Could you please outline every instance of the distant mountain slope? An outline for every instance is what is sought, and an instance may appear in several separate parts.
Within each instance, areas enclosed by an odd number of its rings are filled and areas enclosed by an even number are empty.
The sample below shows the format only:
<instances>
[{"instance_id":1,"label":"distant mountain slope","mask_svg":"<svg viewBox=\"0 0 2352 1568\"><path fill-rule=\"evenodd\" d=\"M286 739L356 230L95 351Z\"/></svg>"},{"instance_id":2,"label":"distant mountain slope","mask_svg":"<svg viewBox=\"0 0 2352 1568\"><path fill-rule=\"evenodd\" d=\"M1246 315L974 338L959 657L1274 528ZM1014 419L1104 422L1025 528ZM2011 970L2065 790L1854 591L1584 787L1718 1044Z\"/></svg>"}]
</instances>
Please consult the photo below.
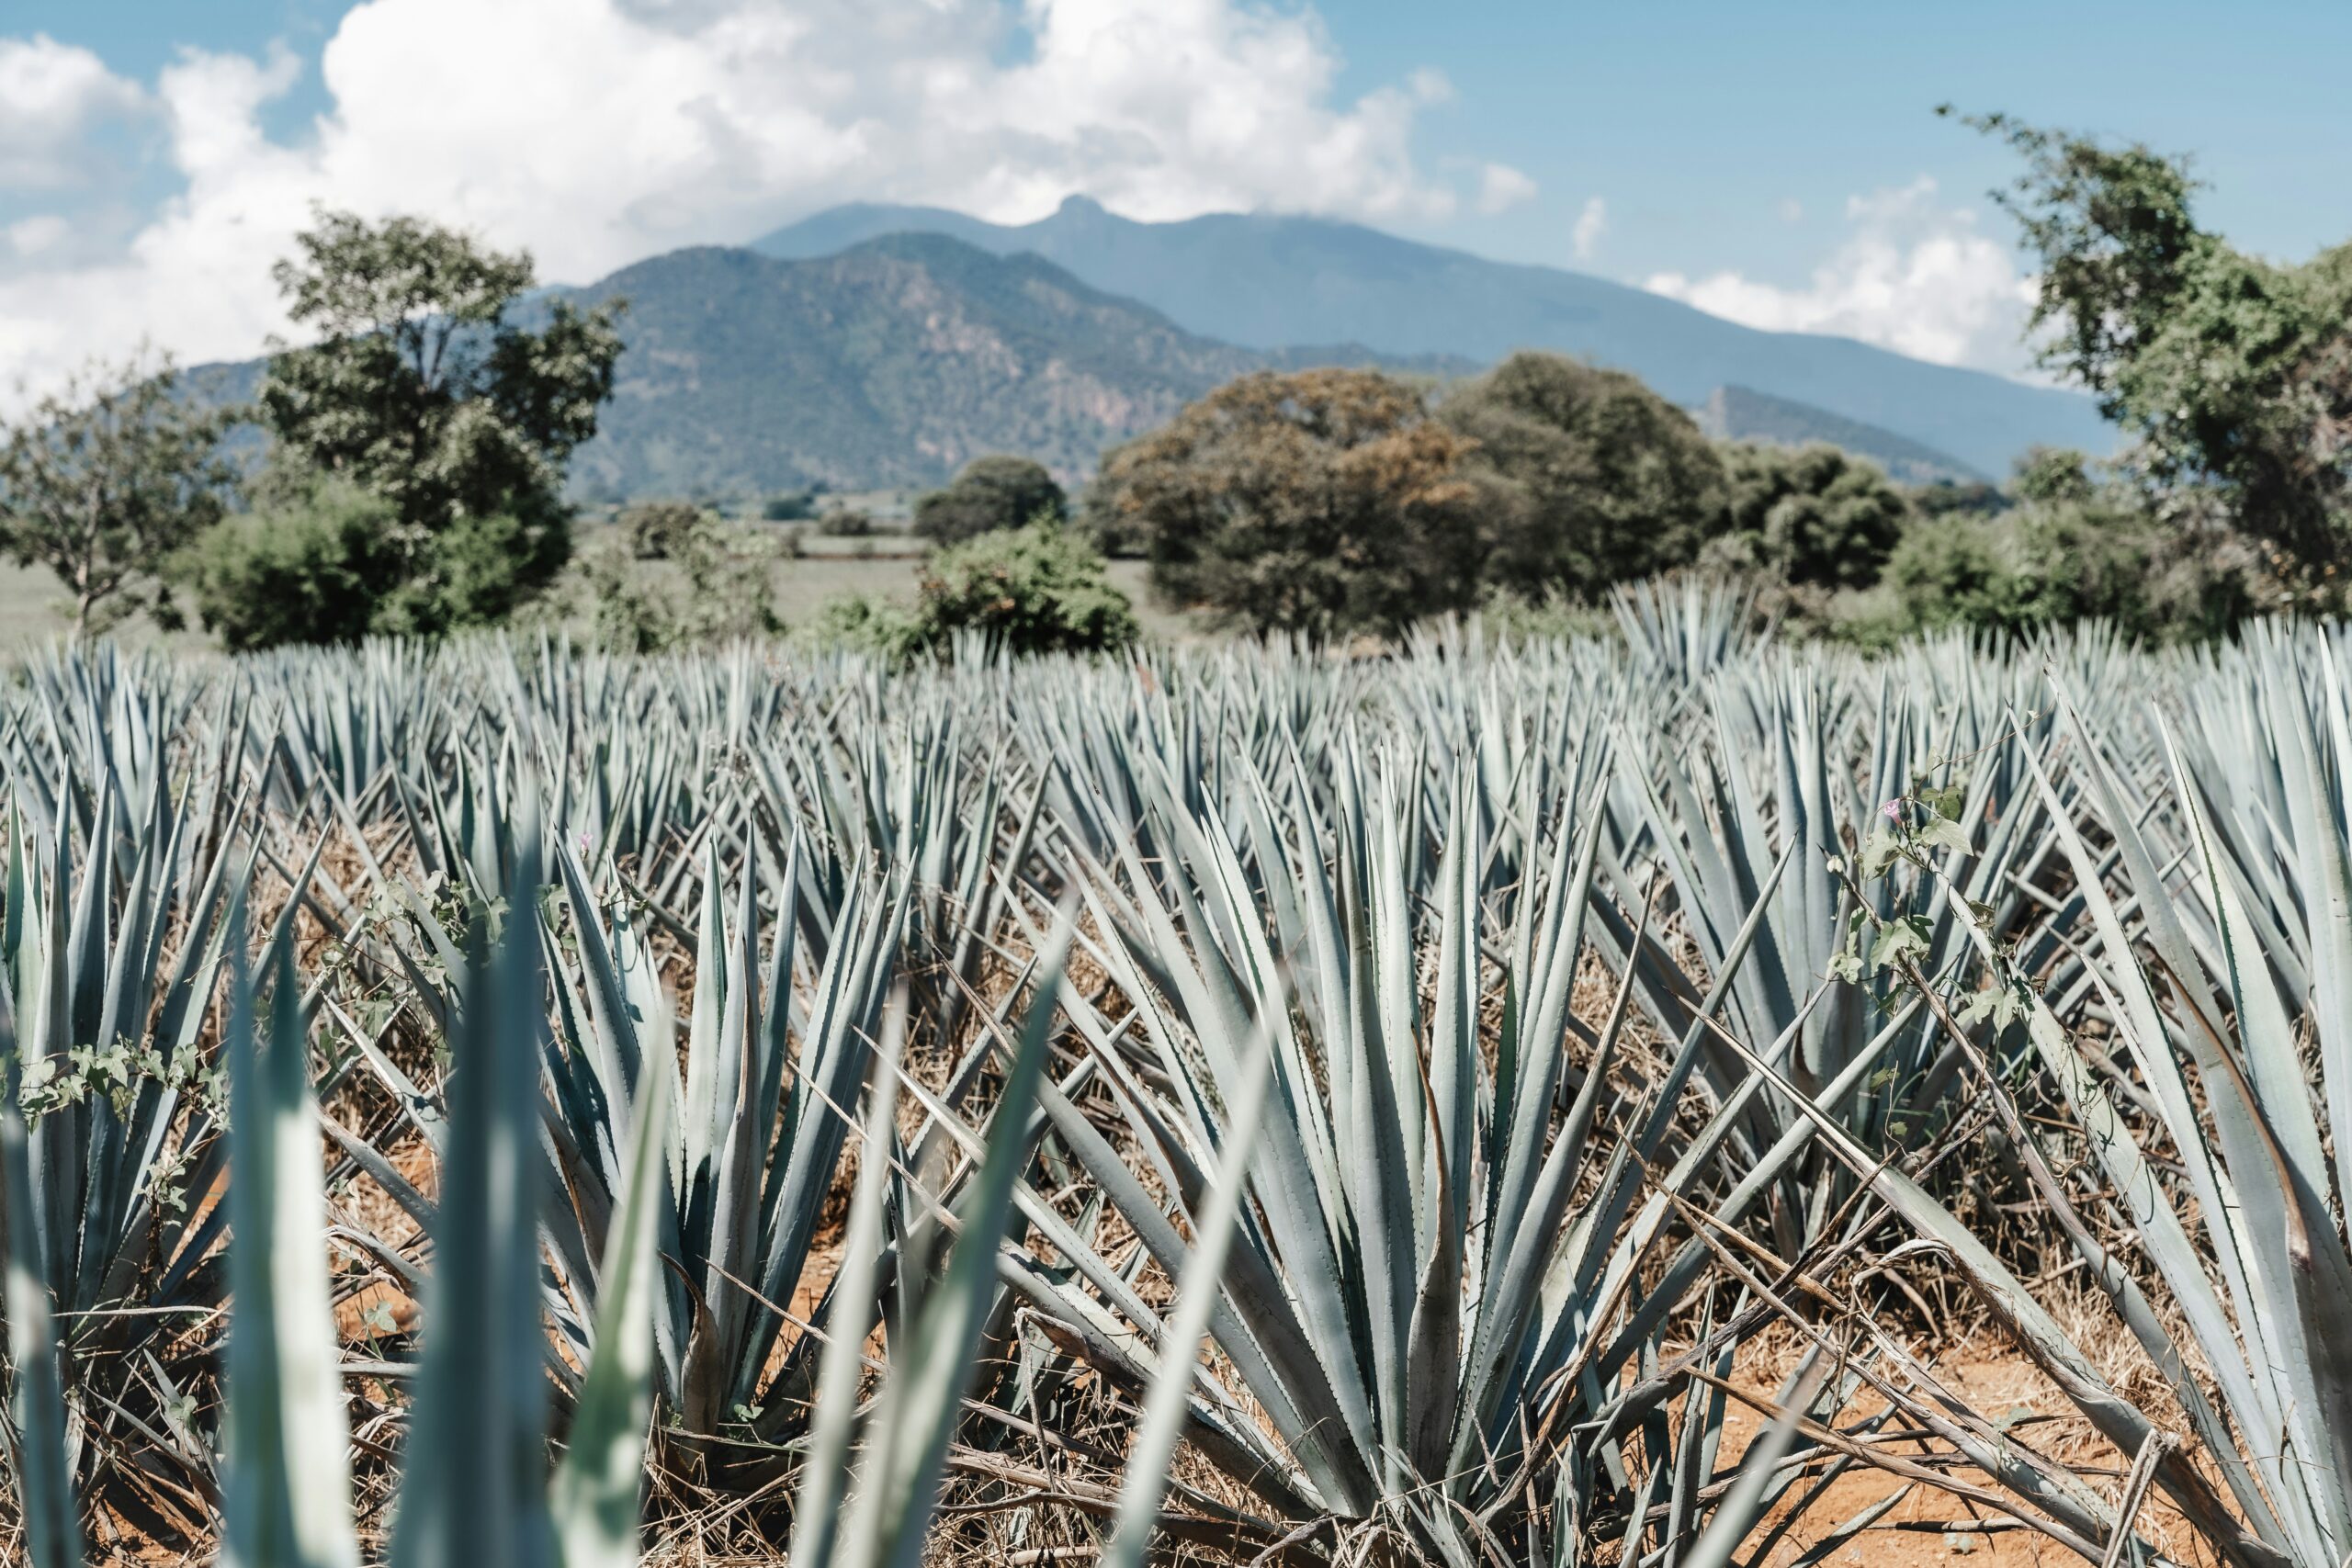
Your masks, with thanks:
<instances>
[{"instance_id":1,"label":"distant mountain slope","mask_svg":"<svg viewBox=\"0 0 2352 1568\"><path fill-rule=\"evenodd\" d=\"M781 257L819 257L886 233L941 233L1001 254L1033 252L1095 288L1142 301L1190 332L1266 351L1299 342L1362 344L1384 355L1438 355L1487 364L1521 347L1562 348L1637 374L1673 401L1699 407L1720 387L1740 386L1890 432L1988 473L2005 473L2013 457L2036 443L2110 450L2115 437L2086 397L2026 386L1984 373L1930 365L1843 338L1757 332L1640 289L1554 268L1498 263L1341 222L1292 217L1215 215L1168 224L1136 223L1074 197L1049 219L1005 228L936 209L857 205L829 209L755 242L755 249Z\"/></svg>"},{"instance_id":2,"label":"distant mountain slope","mask_svg":"<svg viewBox=\"0 0 2352 1568\"><path fill-rule=\"evenodd\" d=\"M1104 448L1157 425L1216 385L1252 369L1373 364L1441 383L1476 372L1476 361L1445 354L1379 355L1356 344L1248 349L1188 332L1151 308L1097 290L1034 254L1000 255L939 233L902 233L866 241L816 259L786 260L741 249L693 248L653 257L583 288L547 290L516 311L526 326L554 299L628 299L614 396L600 412L600 434L572 457L570 488L582 499L622 501L655 496L754 497L823 484L843 491L939 484L970 457L999 450L1037 457L1070 483L1091 472ZM1725 388L1697 412L1717 434L1789 441L1832 440L1897 471L1967 473L1964 466L1903 437L1792 401ZM188 385L209 400L245 401L257 388L262 364L258 361L194 369Z\"/></svg>"},{"instance_id":3,"label":"distant mountain slope","mask_svg":"<svg viewBox=\"0 0 2352 1568\"><path fill-rule=\"evenodd\" d=\"M936 484L973 457L999 451L1035 456L1069 481L1092 470L1102 448L1161 423L1193 398L1234 376L1274 363L1367 363L1375 356L1352 345L1270 356L1190 333L1151 309L1096 290L1036 255L1000 256L934 233L880 237L822 258L788 261L743 250L693 248L649 259L571 295L591 300L618 293L629 299L615 396L600 416L601 434L572 460L572 489L585 496L752 495L825 482L840 489ZM1431 360L1411 366L1440 375L1470 368L1459 361Z\"/></svg>"},{"instance_id":4,"label":"distant mountain slope","mask_svg":"<svg viewBox=\"0 0 2352 1568\"><path fill-rule=\"evenodd\" d=\"M1792 446L1824 442L1876 463L1899 483L1973 482L1990 477L1945 454L1896 434L1792 400L1776 398L1741 387L1721 387L1693 412L1703 429L1719 438Z\"/></svg>"}]
</instances>

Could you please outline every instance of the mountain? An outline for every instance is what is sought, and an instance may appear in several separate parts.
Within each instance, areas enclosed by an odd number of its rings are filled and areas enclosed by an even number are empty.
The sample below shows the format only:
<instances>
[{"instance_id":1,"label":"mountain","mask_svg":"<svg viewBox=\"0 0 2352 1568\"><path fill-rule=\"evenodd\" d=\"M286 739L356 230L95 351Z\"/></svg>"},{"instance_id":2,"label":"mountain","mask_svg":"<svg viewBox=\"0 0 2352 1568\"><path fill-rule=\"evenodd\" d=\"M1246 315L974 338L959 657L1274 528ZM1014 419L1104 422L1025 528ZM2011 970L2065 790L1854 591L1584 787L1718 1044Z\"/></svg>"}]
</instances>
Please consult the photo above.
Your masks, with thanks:
<instances>
[{"instance_id":1,"label":"mountain","mask_svg":"<svg viewBox=\"0 0 2352 1568\"><path fill-rule=\"evenodd\" d=\"M941 484L971 457L998 451L1036 457L1070 485L1092 472L1104 448L1164 423L1185 404L1238 374L1325 365L1372 365L1442 381L1476 372L1475 363L1444 355L1380 355L1349 344L1253 351L1191 333L1148 307L1096 290L1035 254L999 255L934 233L906 233L865 241L819 259L785 260L738 248L689 248L641 261L586 288L540 289L514 310L518 325L538 325L553 300L628 299L613 397L599 412L599 434L572 456L569 489L581 499L617 502L656 496L755 497L823 485L847 491ZM264 361L196 367L186 378L192 396L211 403L247 403L258 389ZM259 449L260 432L241 425L239 447Z\"/></svg>"},{"instance_id":2,"label":"mountain","mask_svg":"<svg viewBox=\"0 0 2352 1568\"><path fill-rule=\"evenodd\" d=\"M763 494L823 482L841 489L938 484L971 457L994 451L1035 456L1068 481L1091 471L1102 448L1164 422L1187 402L1231 377L1271 365L1369 363L1378 356L1354 346L1263 355L1189 333L1149 308L1095 289L1035 254L998 255L939 234L908 233L871 239L819 258L787 260L744 250L697 247L654 257L570 295L585 301L623 294L629 301L614 398L600 415L600 435L573 457L571 486L588 497ZM1467 363L1424 355L1400 367L1442 375L1467 370Z\"/></svg>"},{"instance_id":3,"label":"mountain","mask_svg":"<svg viewBox=\"0 0 2352 1568\"><path fill-rule=\"evenodd\" d=\"M1793 446L1824 442L1873 461L1897 482L1915 485L1946 481L1960 483L1984 480L1989 476L1923 444L1860 422L1846 419L1804 403L1772 397L1741 386L1721 387L1693 412L1702 427L1716 438Z\"/></svg>"},{"instance_id":4,"label":"mountain","mask_svg":"<svg viewBox=\"0 0 2352 1568\"><path fill-rule=\"evenodd\" d=\"M1378 351L1347 341L1315 346L1240 346L1187 330L1153 308L1091 286L1041 255L978 248L948 234L910 231L865 239L819 257L789 259L742 249L695 247L646 259L586 288L541 290L515 312L529 326L557 299L628 299L613 399L600 411L598 436L572 457L569 487L581 499L616 502L656 496L755 497L823 485L847 491L936 485L974 457L995 451L1035 456L1069 484L1091 472L1104 448L1159 424L1216 385L1253 369L1367 364L1439 382L1476 373L1479 361L1442 351ZM1970 476L1967 466L1905 437L1792 400L1720 387L1695 412L1715 434L1782 441L1829 440L1879 461L1899 477ZM190 389L209 400L246 401L259 381L258 361L192 370Z\"/></svg>"},{"instance_id":5,"label":"mountain","mask_svg":"<svg viewBox=\"0 0 2352 1568\"><path fill-rule=\"evenodd\" d=\"M1050 217L1025 226L999 226L943 209L860 204L829 209L754 242L754 250L787 259L825 256L887 233L934 232L999 254L1036 254L1095 288L1149 305L1185 331L1263 351L1302 342L1360 344L1383 355L1446 355L1487 364L1521 347L1564 349L1636 374L1675 402L1700 408L1719 388L1740 387L1886 431L1986 473L2006 473L2013 457L2035 444L2111 450L2116 437L2085 396L2024 385L1982 372L1931 365L1844 338L1754 331L1637 288L1565 270L1500 263L1337 221L1267 215L1215 215L1164 224L1136 222L1074 197Z\"/></svg>"}]
</instances>

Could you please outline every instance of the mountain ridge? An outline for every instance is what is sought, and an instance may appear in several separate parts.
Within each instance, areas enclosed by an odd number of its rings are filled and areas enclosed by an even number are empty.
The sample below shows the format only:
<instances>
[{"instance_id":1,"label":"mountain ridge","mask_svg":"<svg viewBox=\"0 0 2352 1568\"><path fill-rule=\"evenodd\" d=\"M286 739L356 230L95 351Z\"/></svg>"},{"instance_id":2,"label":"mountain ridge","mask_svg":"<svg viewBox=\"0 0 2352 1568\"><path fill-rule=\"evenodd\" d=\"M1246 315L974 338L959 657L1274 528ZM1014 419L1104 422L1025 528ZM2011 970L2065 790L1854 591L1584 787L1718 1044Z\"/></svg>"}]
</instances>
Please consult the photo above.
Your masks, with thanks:
<instances>
[{"instance_id":1,"label":"mountain ridge","mask_svg":"<svg viewBox=\"0 0 2352 1568\"><path fill-rule=\"evenodd\" d=\"M937 232L999 254L1032 252L1096 288L1143 302L1193 333L1265 351L1300 341L1361 344L1376 355L1447 355L1488 364L1520 348L1558 349L1634 373L1678 404L1701 408L1719 387L1736 386L1889 432L1983 472L2002 473L2029 446L2053 445L2111 450L2116 434L2082 394L1908 358L1851 339L1749 329L1641 288L1562 269L1496 261L1336 220L1276 215L1215 214L1168 223L1138 223L1079 197L1034 224L1001 226L942 209L859 203L827 209L752 242L763 254L804 259L892 232Z\"/></svg>"},{"instance_id":2,"label":"mountain ridge","mask_svg":"<svg viewBox=\"0 0 2352 1568\"><path fill-rule=\"evenodd\" d=\"M628 299L613 398L601 412L599 434L572 456L568 488L581 501L616 502L662 496L741 501L822 485L844 491L938 485L970 457L999 451L1037 457L1070 486L1091 474L1104 448L1158 425L1216 385L1251 370L1365 365L1442 383L1483 368L1463 355L1379 354L1356 343L1250 349L1191 333L1149 306L1093 288L1035 253L996 254L935 232L878 236L821 257L786 259L733 247L695 246L644 259L584 288L548 288L518 303L511 318L526 327L544 320L554 301ZM1965 474L1965 467L1896 436L1792 403L1716 390L1717 434L1801 440L1827 435L1894 471ZM254 361L194 368L188 384L209 401L246 401L263 367Z\"/></svg>"}]
</instances>

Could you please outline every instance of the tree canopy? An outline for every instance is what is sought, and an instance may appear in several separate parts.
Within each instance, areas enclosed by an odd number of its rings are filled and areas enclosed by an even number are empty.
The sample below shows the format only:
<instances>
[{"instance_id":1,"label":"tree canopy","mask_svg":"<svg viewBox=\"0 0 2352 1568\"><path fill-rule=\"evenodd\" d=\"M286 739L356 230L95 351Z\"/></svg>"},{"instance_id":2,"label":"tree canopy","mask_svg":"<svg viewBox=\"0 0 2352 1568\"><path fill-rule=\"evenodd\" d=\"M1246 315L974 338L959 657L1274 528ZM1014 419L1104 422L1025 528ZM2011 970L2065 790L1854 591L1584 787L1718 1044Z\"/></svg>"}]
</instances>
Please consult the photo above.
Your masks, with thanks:
<instances>
[{"instance_id":1,"label":"tree canopy","mask_svg":"<svg viewBox=\"0 0 2352 1568\"><path fill-rule=\"evenodd\" d=\"M1628 373L1597 368L1563 355L1520 353L1443 400L1437 417L1472 446L1464 473L1476 485L1492 547L1485 570L1490 581L1516 590L1554 589L1587 598L1611 584L1689 563L1722 520L1724 468L1714 446L1691 418Z\"/></svg>"},{"instance_id":2,"label":"tree canopy","mask_svg":"<svg viewBox=\"0 0 2352 1568\"><path fill-rule=\"evenodd\" d=\"M1044 465L1024 457L988 455L969 461L946 487L922 496L913 511L913 531L942 546L956 544L986 533L1021 527L1042 519L1057 523L1068 516L1067 494Z\"/></svg>"},{"instance_id":3,"label":"tree canopy","mask_svg":"<svg viewBox=\"0 0 2352 1568\"><path fill-rule=\"evenodd\" d=\"M1362 630L1393 631L1419 617L1476 603L1482 550L1470 487L1458 471L1472 441L1430 415L1420 391L1376 372L1345 368L1245 375L1189 405L1171 423L1110 453L1089 496L1088 514L1099 536L1133 544L1148 558L1156 590L1181 604L1200 605L1254 631L1295 630L1317 636Z\"/></svg>"},{"instance_id":4,"label":"tree canopy","mask_svg":"<svg viewBox=\"0 0 2352 1568\"><path fill-rule=\"evenodd\" d=\"M275 354L257 397L261 419L288 457L387 499L396 513L390 581L382 583L367 629L429 632L499 620L548 585L570 557L570 515L560 498L564 462L594 432L622 345L616 329L618 301L582 310L559 300L548 308L543 326L526 331L507 317L536 280L528 254L493 251L456 231L402 216L374 224L349 213L323 213L274 273L293 320L321 334L317 342Z\"/></svg>"},{"instance_id":5,"label":"tree canopy","mask_svg":"<svg viewBox=\"0 0 2352 1568\"><path fill-rule=\"evenodd\" d=\"M1739 445L1725 448L1726 505L1724 534L1709 548L1709 558L1764 570L1792 586L1834 589L1867 586L1876 581L1889 555L1900 541L1912 512L1906 498L1877 467L1826 444L1792 447L1765 445Z\"/></svg>"},{"instance_id":6,"label":"tree canopy","mask_svg":"<svg viewBox=\"0 0 2352 1568\"><path fill-rule=\"evenodd\" d=\"M2342 562L2352 536L2352 244L2337 245L2300 265L2282 265L2240 252L2196 221L2191 200L2198 186L2186 163L2134 143L2118 149L1996 114L1965 118L1967 123L2008 143L2026 162L2025 173L1996 197L2018 220L2041 276L2032 326L2048 333L2041 363L2084 386L2141 444L2140 463L2154 488L2209 487L2237 526L2273 547L2277 567L2311 577ZM2175 493L2157 498L2176 509L2197 504L2199 497Z\"/></svg>"},{"instance_id":7,"label":"tree canopy","mask_svg":"<svg viewBox=\"0 0 2352 1568\"><path fill-rule=\"evenodd\" d=\"M228 418L186 398L171 367L153 368L136 363L93 370L38 402L0 438L0 549L22 565L47 567L67 592L75 636L99 633L142 608L166 626L178 620L164 570L173 556L218 521L226 510L233 476L219 452Z\"/></svg>"}]
</instances>

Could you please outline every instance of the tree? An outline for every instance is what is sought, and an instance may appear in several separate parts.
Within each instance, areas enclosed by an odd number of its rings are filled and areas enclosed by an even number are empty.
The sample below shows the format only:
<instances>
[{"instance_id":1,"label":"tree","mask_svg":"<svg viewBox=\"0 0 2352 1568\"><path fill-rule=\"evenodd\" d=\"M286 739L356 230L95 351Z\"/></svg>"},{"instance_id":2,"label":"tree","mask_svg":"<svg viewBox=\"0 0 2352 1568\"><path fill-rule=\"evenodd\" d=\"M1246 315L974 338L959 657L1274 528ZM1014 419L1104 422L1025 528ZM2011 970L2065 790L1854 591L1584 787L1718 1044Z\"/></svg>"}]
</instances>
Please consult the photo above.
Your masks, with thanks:
<instances>
[{"instance_id":1,"label":"tree","mask_svg":"<svg viewBox=\"0 0 2352 1568\"><path fill-rule=\"evenodd\" d=\"M704 508L681 501L657 501L636 504L623 510L616 520L634 557L641 561L670 558L707 515Z\"/></svg>"},{"instance_id":2,"label":"tree","mask_svg":"<svg viewBox=\"0 0 2352 1568\"><path fill-rule=\"evenodd\" d=\"M1866 587L1876 581L1890 553L1900 541L1912 512L1906 500L1878 468L1826 444L1795 448L1766 445L1742 445L1726 447L1724 457L1726 483L1725 530L1707 547L1708 558L1757 570L1789 586L1830 589Z\"/></svg>"},{"instance_id":3,"label":"tree","mask_svg":"<svg viewBox=\"0 0 2352 1568\"><path fill-rule=\"evenodd\" d=\"M206 627L232 653L288 645L352 642L366 631L375 608L398 518L391 502L346 481L308 476L267 484L253 510L224 520L202 535L178 565Z\"/></svg>"},{"instance_id":4,"label":"tree","mask_svg":"<svg viewBox=\"0 0 2352 1568\"><path fill-rule=\"evenodd\" d=\"M913 517L914 532L942 546L956 544L991 531L1022 527L1041 518L1058 523L1068 516L1066 492L1043 465L1026 457L989 455L970 461L944 489L926 494L917 503Z\"/></svg>"},{"instance_id":5,"label":"tree","mask_svg":"<svg viewBox=\"0 0 2352 1568\"><path fill-rule=\"evenodd\" d=\"M1430 416L1419 392L1374 371L1321 369L1244 376L1187 407L1170 423L1110 453L1088 497L1088 520L1097 537L1133 541L1148 558L1158 592L1258 631L1296 630L1317 636L1360 630L1392 632L1422 616L1468 607L1476 602L1482 544L1462 466L1472 442Z\"/></svg>"},{"instance_id":6,"label":"tree","mask_svg":"<svg viewBox=\"0 0 2352 1568\"><path fill-rule=\"evenodd\" d=\"M21 565L47 567L71 594L74 636L95 635L143 609L166 626L177 624L177 615L164 569L172 557L224 515L233 476L219 452L228 416L187 400L169 365L152 370L136 362L114 368L96 367L37 402L0 440L0 549Z\"/></svg>"},{"instance_id":7,"label":"tree","mask_svg":"<svg viewBox=\"0 0 2352 1568\"><path fill-rule=\"evenodd\" d=\"M974 634L992 650L1015 655L1110 652L1126 648L1141 634L1131 603L1105 576L1105 560L1082 536L1063 525L1043 519L1019 528L995 530L937 552L926 565L915 607L860 592L837 596L824 604L808 636L818 648L858 652L896 667L952 650L959 635Z\"/></svg>"},{"instance_id":8,"label":"tree","mask_svg":"<svg viewBox=\"0 0 2352 1568\"><path fill-rule=\"evenodd\" d=\"M1998 515L1956 514L1924 521L1911 528L1887 561L1884 577L1899 613L1887 632L1930 630L1953 625L2012 635L2088 618L2106 620L2130 637L2162 642L2212 638L2270 604L2268 584L2245 538L2213 518L2169 522L2153 513L2133 483L2093 470L2080 452L2039 447L2021 458L2010 487L2017 503Z\"/></svg>"},{"instance_id":9,"label":"tree","mask_svg":"<svg viewBox=\"0 0 2352 1568\"><path fill-rule=\"evenodd\" d=\"M1058 522L1041 518L1019 528L990 531L940 552L929 562L922 583L917 618L924 644L944 650L959 632L978 633L998 650L1016 655L1113 651L1135 642L1140 629L1127 597L1107 581L1102 554Z\"/></svg>"},{"instance_id":10,"label":"tree","mask_svg":"<svg viewBox=\"0 0 2352 1568\"><path fill-rule=\"evenodd\" d=\"M1723 513L1723 460L1692 419L1629 374L1597 368L1555 353L1521 353L1446 399L1438 411L1443 423L1476 447L1466 469L1477 484L1493 540L1485 572L1497 586L1523 593L1556 588L1587 598L1619 581L1645 577L1691 561Z\"/></svg>"},{"instance_id":11,"label":"tree","mask_svg":"<svg viewBox=\"0 0 2352 1568\"><path fill-rule=\"evenodd\" d=\"M591 597L597 635L605 647L638 654L775 637L786 628L774 608L773 566L780 552L768 532L725 525L708 512L679 503L667 503L674 525L662 539L666 569L649 570L636 563L645 558L628 539L615 541L587 556L583 576Z\"/></svg>"},{"instance_id":12,"label":"tree","mask_svg":"<svg viewBox=\"0 0 2352 1568\"><path fill-rule=\"evenodd\" d=\"M528 254L492 252L461 233L406 217L372 224L352 214L323 213L300 242L301 255L274 269L291 318L322 334L315 344L274 355L257 399L262 421L296 460L385 497L396 517L368 629L427 633L499 621L548 586L571 557L570 511L560 494L565 461L595 433L598 406L610 393L620 344L616 300L583 311L559 300L536 332L515 326L506 316L536 279Z\"/></svg>"},{"instance_id":13,"label":"tree","mask_svg":"<svg viewBox=\"0 0 2352 1568\"><path fill-rule=\"evenodd\" d=\"M2018 218L2040 274L2032 326L2048 331L2041 362L2090 389L2105 412L2140 438L2140 463L2157 488L2216 487L2240 529L2274 547L2277 567L2314 581L2343 561L2352 539L2352 244L2336 246L2297 266L2244 254L2195 222L2188 166L2136 143L2117 150L1995 114L1964 121L2007 142L2026 162L2026 173L1995 197Z\"/></svg>"}]
</instances>

